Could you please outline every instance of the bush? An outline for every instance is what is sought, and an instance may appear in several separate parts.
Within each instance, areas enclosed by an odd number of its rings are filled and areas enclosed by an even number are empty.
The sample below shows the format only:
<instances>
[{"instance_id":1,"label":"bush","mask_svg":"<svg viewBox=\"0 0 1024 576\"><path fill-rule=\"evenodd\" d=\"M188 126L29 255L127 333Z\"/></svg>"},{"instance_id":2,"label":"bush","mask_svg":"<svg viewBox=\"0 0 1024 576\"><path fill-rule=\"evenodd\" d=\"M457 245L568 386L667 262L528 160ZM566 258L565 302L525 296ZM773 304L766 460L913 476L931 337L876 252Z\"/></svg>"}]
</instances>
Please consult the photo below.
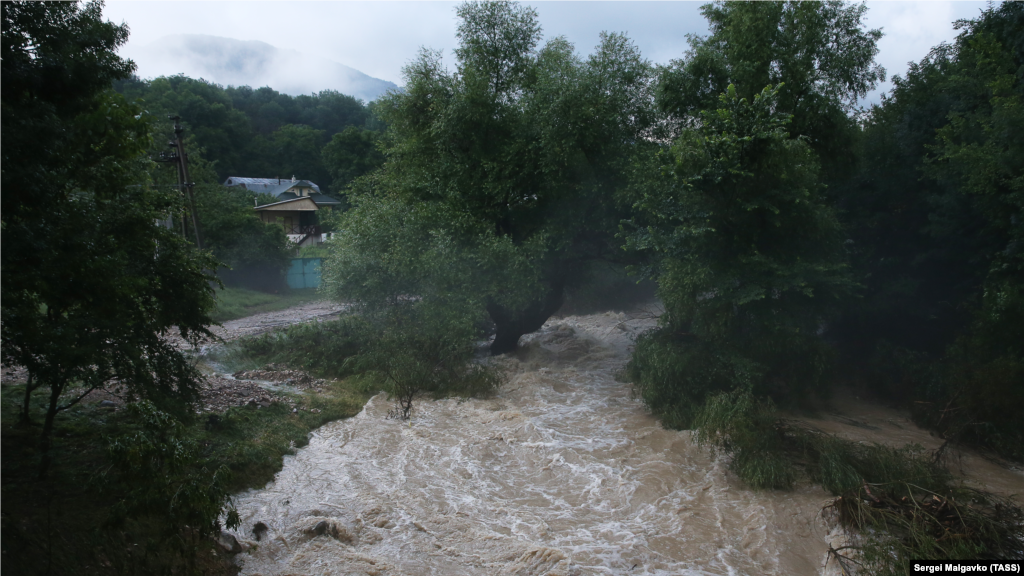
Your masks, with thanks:
<instances>
[{"instance_id":1,"label":"bush","mask_svg":"<svg viewBox=\"0 0 1024 576\"><path fill-rule=\"evenodd\" d=\"M756 489L774 489L791 487L795 477L792 464L784 457L784 438L781 432L779 419L770 400L760 401L745 389L711 395L695 413L694 422L696 429L695 440L698 446L711 446L732 453L731 469L742 479Z\"/></svg>"},{"instance_id":2,"label":"bush","mask_svg":"<svg viewBox=\"0 0 1024 576\"><path fill-rule=\"evenodd\" d=\"M695 416L710 394L749 387L760 378L762 368L757 364L714 345L673 331L669 327L643 333L637 341L633 355L626 368L627 375L634 384L634 391L663 423L668 428L683 429L692 427Z\"/></svg>"},{"instance_id":3,"label":"bush","mask_svg":"<svg viewBox=\"0 0 1024 576\"><path fill-rule=\"evenodd\" d=\"M397 401L397 415L404 419L409 418L413 399L420 394L428 394L436 398L450 396L486 395L492 393L500 383L498 373L492 368L472 362L479 333L475 315L447 307L445 301L418 299L407 299L375 315L376 334L369 344L367 351L357 362L359 367L377 376L383 383L390 396Z\"/></svg>"},{"instance_id":4,"label":"bush","mask_svg":"<svg viewBox=\"0 0 1024 576\"><path fill-rule=\"evenodd\" d=\"M334 321L297 324L280 330L249 338L240 339L229 354L261 364L278 363L305 370L319 377L340 378L355 374L360 371L353 362L355 358L365 351L369 342L379 333L369 322L359 316L348 315Z\"/></svg>"},{"instance_id":5,"label":"bush","mask_svg":"<svg viewBox=\"0 0 1024 576\"><path fill-rule=\"evenodd\" d=\"M852 563L860 565L857 572L865 574L909 574L909 559L1021 559L1024 555L1024 513L1014 502L954 484L949 472L919 446L893 447L875 444L860 444L806 428L796 427L780 418L770 400L758 400L748 389L710 395L694 417L697 444L732 454L730 469L755 489L787 488L794 482L798 462L810 478L838 497L827 508L835 520L853 531L851 545L829 551L849 574Z\"/></svg>"},{"instance_id":6,"label":"bush","mask_svg":"<svg viewBox=\"0 0 1024 576\"><path fill-rule=\"evenodd\" d=\"M279 331L241 340L229 354L258 364L277 363L303 369L320 377L339 378L358 375L366 377L365 385L382 387L398 403L398 415L408 419L415 396L426 393L434 397L489 395L500 385L501 379L497 370L471 362L475 349L476 327L462 322L430 306L419 306L420 302L408 301L405 306L390 310L386 316L371 317L348 315L336 321L295 325Z\"/></svg>"}]
</instances>

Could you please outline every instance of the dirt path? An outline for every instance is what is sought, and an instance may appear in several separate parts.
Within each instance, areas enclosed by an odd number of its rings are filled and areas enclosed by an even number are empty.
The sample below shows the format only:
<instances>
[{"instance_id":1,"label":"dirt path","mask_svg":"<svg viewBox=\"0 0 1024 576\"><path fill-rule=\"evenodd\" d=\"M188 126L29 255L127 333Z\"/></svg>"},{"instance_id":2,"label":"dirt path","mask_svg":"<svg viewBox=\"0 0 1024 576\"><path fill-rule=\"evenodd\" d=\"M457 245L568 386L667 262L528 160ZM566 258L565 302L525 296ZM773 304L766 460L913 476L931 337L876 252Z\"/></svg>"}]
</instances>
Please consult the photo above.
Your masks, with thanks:
<instances>
[{"instance_id":1,"label":"dirt path","mask_svg":"<svg viewBox=\"0 0 1024 576\"><path fill-rule=\"evenodd\" d=\"M261 313L225 322L221 325L211 327L211 332L225 341L230 341L244 337L258 335L281 327L315 321L320 322L335 318L346 309L347 305L329 301L317 301L306 303L282 310ZM180 349L189 348L184 341L176 334L170 334L167 339Z\"/></svg>"},{"instance_id":2,"label":"dirt path","mask_svg":"<svg viewBox=\"0 0 1024 576\"><path fill-rule=\"evenodd\" d=\"M262 313L226 322L221 326L214 327L213 332L221 338L228 341L243 337L257 335L281 327L315 321L319 322L331 319L337 316L346 309L347 305L329 301L314 301L283 310Z\"/></svg>"},{"instance_id":3,"label":"dirt path","mask_svg":"<svg viewBox=\"0 0 1024 576\"><path fill-rule=\"evenodd\" d=\"M902 446L916 444L929 451L935 450L943 445L943 440L927 430L918 427L912 420L909 413L866 400L847 389L837 389L829 410L823 412L816 417L793 417L798 421L824 432L857 442ZM948 450L945 461L954 474L961 477L970 485L1003 496L1024 496L1024 469L1017 465L963 446L955 446Z\"/></svg>"}]
</instances>

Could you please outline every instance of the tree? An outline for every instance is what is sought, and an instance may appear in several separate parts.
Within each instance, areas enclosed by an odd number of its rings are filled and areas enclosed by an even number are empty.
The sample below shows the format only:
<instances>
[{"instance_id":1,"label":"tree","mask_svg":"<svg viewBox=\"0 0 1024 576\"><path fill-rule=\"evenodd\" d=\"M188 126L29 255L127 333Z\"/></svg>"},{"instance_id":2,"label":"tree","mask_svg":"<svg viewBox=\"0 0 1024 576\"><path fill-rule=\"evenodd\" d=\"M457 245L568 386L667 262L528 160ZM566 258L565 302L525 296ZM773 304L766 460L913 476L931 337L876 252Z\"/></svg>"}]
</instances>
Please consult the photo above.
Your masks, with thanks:
<instances>
[{"instance_id":1,"label":"tree","mask_svg":"<svg viewBox=\"0 0 1024 576\"><path fill-rule=\"evenodd\" d=\"M49 440L56 414L80 401L87 392L116 381L131 394L150 399L163 407L180 409L198 397L199 374L185 356L165 337L172 328L193 345L208 336L213 296L208 273L217 264L208 253L199 252L172 231L155 224L175 205L175 198L145 184L150 129L140 110L109 90L112 80L128 78L134 65L117 57L115 50L127 40L127 28L102 21L102 4L13 2L3 4L2 87L3 188L2 235L2 356L5 363L26 366L30 375L26 409L33 389L48 389L47 413L41 436L41 475L47 471Z\"/></svg>"},{"instance_id":2,"label":"tree","mask_svg":"<svg viewBox=\"0 0 1024 576\"><path fill-rule=\"evenodd\" d=\"M385 159L376 146L378 133L373 131L350 126L343 131L334 135L331 140L322 150L323 163L332 178L330 189L334 194L340 194L352 180L378 168Z\"/></svg>"},{"instance_id":3,"label":"tree","mask_svg":"<svg viewBox=\"0 0 1024 576\"><path fill-rule=\"evenodd\" d=\"M321 154L327 139L325 132L303 125L285 124L266 138L258 137L251 147L261 161L252 163L255 173L267 174L271 177L289 179L293 176L302 179L306 179L319 183L326 183L330 176L324 165Z\"/></svg>"},{"instance_id":4,"label":"tree","mask_svg":"<svg viewBox=\"0 0 1024 576\"><path fill-rule=\"evenodd\" d=\"M948 437L977 440L1014 457L1021 457L1024 428L1012 408L1024 401L1024 335L1021 331L1024 303L1020 288L1024 281L1024 139L1024 85L1019 72L1024 64L1024 5L1006 2L983 11L977 19L956 23L962 31L952 45L942 44L895 82L895 89L871 115L866 128L865 165L842 197L856 247L855 266L867 287L862 304L852 309L841 326L842 342L852 362L876 366L872 379L891 398L913 402L920 419Z\"/></svg>"},{"instance_id":5,"label":"tree","mask_svg":"<svg viewBox=\"0 0 1024 576\"><path fill-rule=\"evenodd\" d=\"M1018 43L1012 24L1020 5L1011 3L998 10L986 11L978 21L958 24L965 29L954 45L937 45L922 61L912 64L904 77L894 77L894 89L866 119L861 145L862 166L837 194L852 241L852 258L858 281L865 285L864 298L850 309L838 327L844 348L854 362L862 363L884 345L938 358L972 320L971 308L977 306L990 270L1013 270L1017 227L1012 224L1021 211L1012 183L1021 174L1019 144L1013 144L1019 123L1020 82L1012 78L1021 58L1012 47ZM913 389L893 390L885 391L905 399Z\"/></svg>"},{"instance_id":6,"label":"tree","mask_svg":"<svg viewBox=\"0 0 1024 576\"><path fill-rule=\"evenodd\" d=\"M824 177L830 181L852 167L851 146L856 127L850 115L856 110L857 99L863 97L886 77L884 69L874 62L881 30L864 30L861 21L867 9L865 5L848 5L841 0L830 0L825 2L716 2L702 7L702 12L708 20L711 32L707 37L690 36L691 48L684 59L672 62L662 73L659 84L659 105L682 125L697 117L698 111L715 108L718 97L731 83L741 98L753 99L766 85L781 86L776 103L780 111L792 115L789 133L805 136L825 169Z\"/></svg>"},{"instance_id":7,"label":"tree","mask_svg":"<svg viewBox=\"0 0 1024 576\"><path fill-rule=\"evenodd\" d=\"M672 173L660 186L644 188L634 204L646 225L637 225L628 238L630 248L652 251L657 263L653 270L666 311L659 330L646 334L639 342L629 369L645 402L671 426L688 426L708 394L745 388L780 398L798 398L817 391L827 373L829 352L818 334L852 287L846 269L838 220L823 198L815 155L807 141L788 135L789 116L779 112L776 101L783 87L767 87L750 102L731 87L720 96L718 109L703 112L694 127L683 132L670 151Z\"/></svg>"},{"instance_id":8,"label":"tree","mask_svg":"<svg viewBox=\"0 0 1024 576\"><path fill-rule=\"evenodd\" d=\"M538 50L541 34L535 11L506 2L467 3L460 7L455 71L444 69L440 54L425 49L405 70L406 91L385 96L374 108L387 126L384 138L385 163L371 188L356 186L350 197L358 210L375 195L393 202L429 206L439 236L450 238L467 262L496 265L483 247L508 246L515 261L525 263L515 276L490 270L509 281L503 285L491 284L481 300L497 331L491 351L496 354L515 349L519 337L540 327L561 305L565 288L578 278L589 260L615 255L613 232L620 216L614 194L625 182L624 169L637 149L648 146L644 138L652 123L651 69L625 37L605 34L594 54L584 60L575 55L571 44L557 37ZM356 292L355 283L345 281L331 288L339 298ZM380 222L394 230L395 223ZM415 244L401 249L418 250Z\"/></svg>"},{"instance_id":9,"label":"tree","mask_svg":"<svg viewBox=\"0 0 1024 576\"><path fill-rule=\"evenodd\" d=\"M168 115L179 115L187 132L195 135L195 142L213 161L218 181L237 175L289 177L293 174L326 186L329 175L321 163L321 149L332 136L350 126L361 127L369 122L369 110L358 99L329 90L313 95L290 96L265 87L254 90L248 86L224 88L204 80L175 75L146 81L134 77L114 82L115 89L129 99L136 101L161 122L154 127L157 152L165 150L163 141L174 138L169 125L161 121Z\"/></svg>"}]
</instances>

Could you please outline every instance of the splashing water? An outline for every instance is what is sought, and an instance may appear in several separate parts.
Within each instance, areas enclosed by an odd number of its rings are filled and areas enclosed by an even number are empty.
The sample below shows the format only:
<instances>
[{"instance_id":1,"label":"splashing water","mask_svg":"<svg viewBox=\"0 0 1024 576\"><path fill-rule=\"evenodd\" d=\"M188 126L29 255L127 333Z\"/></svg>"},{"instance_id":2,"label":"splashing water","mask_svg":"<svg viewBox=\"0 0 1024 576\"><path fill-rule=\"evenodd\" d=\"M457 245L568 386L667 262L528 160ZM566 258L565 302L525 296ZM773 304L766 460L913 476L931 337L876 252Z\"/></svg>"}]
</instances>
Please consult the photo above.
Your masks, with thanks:
<instances>
[{"instance_id":1,"label":"splashing water","mask_svg":"<svg viewBox=\"0 0 1024 576\"><path fill-rule=\"evenodd\" d=\"M392 405L383 394L373 397L357 417L328 424L314 433L308 446L286 459L284 468L269 486L235 497L243 522L236 535L249 550L237 557L243 574L388 575L689 575L708 574L809 575L823 573L828 534L817 513L829 496L817 486L786 492L753 492L727 471L727 461L694 447L689 432L666 431L613 375L624 367L634 335L655 325L652 318L618 312L550 320L540 332L522 338L518 357L505 359L511 378L496 397L485 400L418 400L412 424L384 418ZM260 521L268 527L258 540L250 530Z\"/></svg>"}]
</instances>

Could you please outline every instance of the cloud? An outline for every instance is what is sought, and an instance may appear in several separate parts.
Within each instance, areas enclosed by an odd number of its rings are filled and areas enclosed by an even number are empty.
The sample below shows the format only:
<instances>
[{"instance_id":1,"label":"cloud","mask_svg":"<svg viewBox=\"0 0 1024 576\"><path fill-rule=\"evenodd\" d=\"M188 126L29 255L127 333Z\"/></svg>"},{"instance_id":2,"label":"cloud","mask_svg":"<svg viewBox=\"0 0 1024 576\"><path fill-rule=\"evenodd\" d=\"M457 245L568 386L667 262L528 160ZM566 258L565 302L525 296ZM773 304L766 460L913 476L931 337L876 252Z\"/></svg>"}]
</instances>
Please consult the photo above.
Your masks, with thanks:
<instances>
[{"instance_id":1,"label":"cloud","mask_svg":"<svg viewBox=\"0 0 1024 576\"><path fill-rule=\"evenodd\" d=\"M123 54L139 63L138 75L145 78L174 75L180 73L193 78L202 78L224 85L248 85L255 88L269 86L277 91L293 95L308 94L325 90L335 90L368 101L373 100L388 90L398 88L393 83L371 77L357 70L321 57L306 55L294 50L282 50L261 41L245 41L206 35L172 35L163 38L147 46L133 46L126 49Z\"/></svg>"},{"instance_id":2,"label":"cloud","mask_svg":"<svg viewBox=\"0 0 1024 576\"><path fill-rule=\"evenodd\" d=\"M292 50L355 68L368 75L402 85L402 67L415 57L420 46L442 50L450 65L457 24L455 9L459 2L200 2L131 2L111 0L104 7L106 18L129 23L132 33L124 54L171 34L200 34L263 42L284 50ZM701 2L543 2L527 2L537 10L546 38L563 35L586 55L598 44L600 31L626 32L649 61L663 64L682 56L687 48L687 33L707 34L707 23L699 13ZM907 61L919 61L937 43L954 40L953 20L975 17L986 2L892 2L870 1L866 21L869 28L884 27L878 60L891 74L904 74ZM868 102L878 102L880 92L892 88L888 82L870 95ZM138 62L143 72L150 66L139 57Z\"/></svg>"}]
</instances>

